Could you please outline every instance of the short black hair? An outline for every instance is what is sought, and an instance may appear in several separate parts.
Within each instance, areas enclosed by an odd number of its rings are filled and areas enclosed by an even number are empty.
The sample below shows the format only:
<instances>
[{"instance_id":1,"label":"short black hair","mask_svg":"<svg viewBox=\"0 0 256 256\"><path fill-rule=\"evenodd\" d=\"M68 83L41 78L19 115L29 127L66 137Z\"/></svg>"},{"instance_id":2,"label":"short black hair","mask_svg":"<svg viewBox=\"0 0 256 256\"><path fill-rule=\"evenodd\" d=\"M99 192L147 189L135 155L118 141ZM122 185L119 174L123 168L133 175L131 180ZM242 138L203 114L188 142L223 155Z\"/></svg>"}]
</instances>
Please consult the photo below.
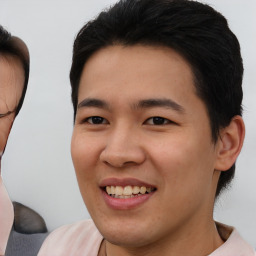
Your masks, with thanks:
<instances>
[{"instance_id":1,"label":"short black hair","mask_svg":"<svg viewBox=\"0 0 256 256\"><path fill-rule=\"evenodd\" d=\"M227 126L235 115L242 115L242 99L243 95L242 88L243 66L239 43L236 37L229 28L227 21L224 16L208 5L196 1L184 0L121 0L108 9L103 11L93 20L84 25L78 34L74 42L72 64L70 72L70 78L72 90L72 99L74 110L74 118L76 114L79 84L84 65L90 56L100 49L112 45L121 45L130 46L138 44L150 46L163 46L171 48L184 57L189 64L193 72L196 91L205 104L209 117L212 133L212 138L215 143L219 136L220 129ZM235 169L235 163L229 170L221 173L216 193L216 197L220 194L220 190L228 186L234 175Z\"/></svg>"},{"instance_id":2,"label":"short black hair","mask_svg":"<svg viewBox=\"0 0 256 256\"><path fill-rule=\"evenodd\" d=\"M29 78L29 70L30 66L29 53L27 48L25 44L20 38L13 36L5 29L0 25L0 57L6 57L10 56L14 57L20 61L23 67L25 80L21 97L15 110L15 117L19 112L22 106L25 96L27 88L27 86Z\"/></svg>"}]
</instances>

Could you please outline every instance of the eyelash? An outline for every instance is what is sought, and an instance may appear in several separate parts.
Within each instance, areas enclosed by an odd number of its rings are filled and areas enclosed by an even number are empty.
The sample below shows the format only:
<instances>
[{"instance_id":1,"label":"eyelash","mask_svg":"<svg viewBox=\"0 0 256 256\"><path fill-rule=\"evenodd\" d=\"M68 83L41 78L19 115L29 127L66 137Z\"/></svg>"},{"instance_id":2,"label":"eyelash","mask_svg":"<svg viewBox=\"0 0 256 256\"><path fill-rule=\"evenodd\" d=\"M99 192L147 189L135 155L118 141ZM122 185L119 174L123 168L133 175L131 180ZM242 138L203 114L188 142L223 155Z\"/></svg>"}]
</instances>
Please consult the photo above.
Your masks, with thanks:
<instances>
[{"instance_id":1,"label":"eyelash","mask_svg":"<svg viewBox=\"0 0 256 256\"><path fill-rule=\"evenodd\" d=\"M176 123L168 119L159 116L155 116L147 119L143 124L155 125L158 126L172 124L176 124ZM82 123L88 123L94 125L109 124L109 123L105 118L98 116L91 116L82 121Z\"/></svg>"},{"instance_id":2,"label":"eyelash","mask_svg":"<svg viewBox=\"0 0 256 256\"><path fill-rule=\"evenodd\" d=\"M108 122L105 118L98 116L93 116L89 117L82 121L82 123L88 123L93 125L108 124ZM99 121L100 121L100 120L104 122L102 124L102 122L98 122ZM97 122L95 123L93 121L93 120Z\"/></svg>"},{"instance_id":3,"label":"eyelash","mask_svg":"<svg viewBox=\"0 0 256 256\"><path fill-rule=\"evenodd\" d=\"M174 124L176 123L168 119L158 116L154 116L154 117L149 118L143 123L145 124L154 125L158 126L163 125ZM153 123L149 123L150 119L152 122Z\"/></svg>"}]
</instances>

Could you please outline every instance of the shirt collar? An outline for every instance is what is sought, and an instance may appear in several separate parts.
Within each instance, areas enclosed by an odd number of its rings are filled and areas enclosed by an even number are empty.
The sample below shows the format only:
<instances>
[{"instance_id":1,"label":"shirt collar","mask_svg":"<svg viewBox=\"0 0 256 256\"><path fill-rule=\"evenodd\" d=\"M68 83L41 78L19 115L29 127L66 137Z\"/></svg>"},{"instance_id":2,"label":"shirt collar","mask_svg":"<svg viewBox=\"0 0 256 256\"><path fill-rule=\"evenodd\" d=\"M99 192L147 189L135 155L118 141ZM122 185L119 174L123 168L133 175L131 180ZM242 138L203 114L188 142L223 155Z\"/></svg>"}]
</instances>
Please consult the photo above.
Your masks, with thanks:
<instances>
[{"instance_id":1,"label":"shirt collar","mask_svg":"<svg viewBox=\"0 0 256 256\"><path fill-rule=\"evenodd\" d=\"M254 249L246 242L243 239L235 228L216 222L216 226L219 233L224 242L224 244L218 248L212 253L208 256L224 256L222 255L229 256L254 256L256 255Z\"/></svg>"}]
</instances>

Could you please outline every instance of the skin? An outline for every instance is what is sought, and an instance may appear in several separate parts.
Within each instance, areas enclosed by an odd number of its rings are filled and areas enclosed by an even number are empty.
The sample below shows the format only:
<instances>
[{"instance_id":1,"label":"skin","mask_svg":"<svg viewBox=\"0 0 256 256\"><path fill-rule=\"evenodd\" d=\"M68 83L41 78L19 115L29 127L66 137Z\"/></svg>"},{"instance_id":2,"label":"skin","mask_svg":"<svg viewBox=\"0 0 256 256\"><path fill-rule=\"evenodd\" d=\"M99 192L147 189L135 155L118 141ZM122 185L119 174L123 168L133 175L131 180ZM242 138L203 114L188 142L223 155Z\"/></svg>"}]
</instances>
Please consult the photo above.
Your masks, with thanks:
<instances>
[{"instance_id":1,"label":"skin","mask_svg":"<svg viewBox=\"0 0 256 256\"><path fill-rule=\"evenodd\" d=\"M85 64L79 85L78 106L71 146L72 157L81 193L89 212L97 227L105 239L101 248L108 256L141 255L176 255L200 256L209 254L223 243L216 229L212 214L217 183L221 170L227 170L235 160L241 148L244 134L244 127L241 117L236 117L231 123L231 128L226 128L221 131L221 138L214 144L212 139L209 118L203 101L196 95L193 76L190 66L178 53L168 48L135 45L127 47L116 45L99 50ZM137 207L130 209L113 209L104 201L100 185L106 178L135 178L152 185L157 189L147 201ZM148 99L168 100L176 103L171 105L141 107L140 103ZM104 102L105 106L89 106L83 103L93 98ZM158 126L152 117L162 117L162 123ZM97 125L92 116L102 117Z\"/></svg>"},{"instance_id":2,"label":"skin","mask_svg":"<svg viewBox=\"0 0 256 256\"><path fill-rule=\"evenodd\" d=\"M9 56L0 56L0 114L3 115L9 112L13 112L7 115L0 118L0 150L1 154L2 154L6 145L9 134L15 117L15 109L18 103L22 93L24 82L24 71L22 65L19 60L13 57Z\"/></svg>"},{"instance_id":3,"label":"skin","mask_svg":"<svg viewBox=\"0 0 256 256\"><path fill-rule=\"evenodd\" d=\"M0 55L0 115L1 113L0 122L0 176L1 174L1 158L5 148L12 125L15 118L15 109L21 97L25 78L24 75L24 71L21 62L17 59L13 57L9 56L4 56L4 57ZM1 243L0 246L0 255L4 255L7 239L9 235L13 221L14 214L13 210L13 206L3 185L1 175L0 177L0 195L1 193L0 203L1 207L0 212L1 227L0 238Z\"/></svg>"}]
</instances>

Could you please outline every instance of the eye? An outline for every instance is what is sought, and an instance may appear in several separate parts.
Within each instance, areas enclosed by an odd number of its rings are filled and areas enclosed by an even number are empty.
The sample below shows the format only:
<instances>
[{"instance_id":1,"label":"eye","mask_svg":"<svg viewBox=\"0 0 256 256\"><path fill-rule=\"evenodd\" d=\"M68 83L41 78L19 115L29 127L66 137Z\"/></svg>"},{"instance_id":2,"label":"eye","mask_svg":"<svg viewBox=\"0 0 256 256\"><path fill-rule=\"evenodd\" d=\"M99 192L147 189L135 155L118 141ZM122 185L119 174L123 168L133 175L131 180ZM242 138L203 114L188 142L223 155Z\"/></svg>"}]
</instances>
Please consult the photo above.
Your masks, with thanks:
<instances>
[{"instance_id":1,"label":"eye","mask_svg":"<svg viewBox=\"0 0 256 256\"><path fill-rule=\"evenodd\" d=\"M0 118L6 117L7 116L15 112L15 110L11 111L9 111L3 114L0 114Z\"/></svg>"},{"instance_id":2,"label":"eye","mask_svg":"<svg viewBox=\"0 0 256 256\"><path fill-rule=\"evenodd\" d=\"M156 116L157 117L152 117L146 120L145 123L145 124L154 125L164 125L172 123L175 123L167 119L162 117Z\"/></svg>"},{"instance_id":3,"label":"eye","mask_svg":"<svg viewBox=\"0 0 256 256\"><path fill-rule=\"evenodd\" d=\"M105 118L98 116L92 116L87 118L82 122L85 122L96 125L103 124L107 124L108 122Z\"/></svg>"}]
</instances>

